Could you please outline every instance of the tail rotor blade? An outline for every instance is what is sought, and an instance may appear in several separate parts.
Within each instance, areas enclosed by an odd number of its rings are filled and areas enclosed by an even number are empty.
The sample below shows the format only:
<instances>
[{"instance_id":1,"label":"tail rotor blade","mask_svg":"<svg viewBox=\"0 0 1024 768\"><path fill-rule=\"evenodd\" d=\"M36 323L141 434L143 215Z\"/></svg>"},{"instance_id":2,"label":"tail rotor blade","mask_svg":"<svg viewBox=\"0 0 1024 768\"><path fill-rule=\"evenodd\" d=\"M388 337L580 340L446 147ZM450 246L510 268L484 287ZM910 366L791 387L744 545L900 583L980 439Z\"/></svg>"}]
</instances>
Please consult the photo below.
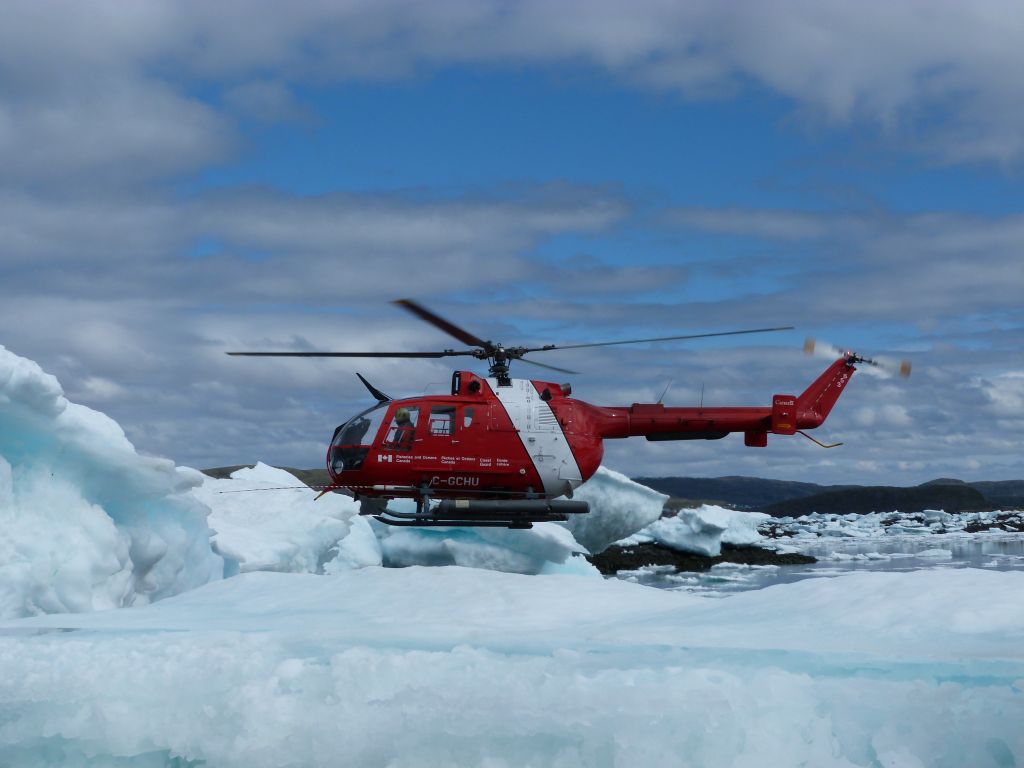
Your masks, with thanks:
<instances>
[{"instance_id":1,"label":"tail rotor blade","mask_svg":"<svg viewBox=\"0 0 1024 768\"><path fill-rule=\"evenodd\" d=\"M834 359L838 357L846 357L855 363L862 363L891 376L898 376L905 379L910 376L912 365L910 361L903 359L896 359L888 357L880 357L870 358L862 356L850 350L845 350L832 344L811 338L806 338L803 351L807 354Z\"/></svg>"}]
</instances>

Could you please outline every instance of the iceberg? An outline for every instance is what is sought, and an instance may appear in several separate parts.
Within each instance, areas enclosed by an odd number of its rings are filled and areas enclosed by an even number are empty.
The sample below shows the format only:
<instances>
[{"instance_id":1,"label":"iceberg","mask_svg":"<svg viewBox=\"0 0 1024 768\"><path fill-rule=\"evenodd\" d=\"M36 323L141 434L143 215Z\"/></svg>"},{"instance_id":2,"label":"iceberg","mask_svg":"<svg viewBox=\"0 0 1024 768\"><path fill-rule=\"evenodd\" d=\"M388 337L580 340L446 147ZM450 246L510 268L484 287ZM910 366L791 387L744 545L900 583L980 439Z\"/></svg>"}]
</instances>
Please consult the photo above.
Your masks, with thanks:
<instances>
[{"instance_id":1,"label":"iceberg","mask_svg":"<svg viewBox=\"0 0 1024 768\"><path fill-rule=\"evenodd\" d=\"M193 495L211 510L209 523L214 532L213 545L217 552L238 562L240 571L271 570L314 573L335 572L348 568L381 565L381 550L367 524L352 527L358 517L359 504L350 497L330 492L317 500L315 492L285 470L258 463L254 467L238 469L227 480L204 477L203 484L192 491ZM351 531L355 532L352 541L347 540Z\"/></svg>"},{"instance_id":2,"label":"iceberg","mask_svg":"<svg viewBox=\"0 0 1024 768\"><path fill-rule=\"evenodd\" d=\"M0 763L14 765L214 765L218 766L621 765L1009 766L1024 761L1024 609L1024 573L966 569L889 573L853 573L786 584L715 599L610 580L565 576L528 576L455 567L349 570L334 576L265 572L245 573L145 606L98 613L39 616L0 623Z\"/></svg>"},{"instance_id":3,"label":"iceberg","mask_svg":"<svg viewBox=\"0 0 1024 768\"><path fill-rule=\"evenodd\" d=\"M638 483L620 473L601 466L591 478L576 490L573 498L590 502L590 512L585 515L574 515L563 525L571 531L576 540L592 554L597 554L613 543L644 528L660 518L668 496Z\"/></svg>"},{"instance_id":4,"label":"iceberg","mask_svg":"<svg viewBox=\"0 0 1024 768\"><path fill-rule=\"evenodd\" d=\"M722 543L738 546L758 546L775 549L776 545L759 533L759 527L771 518L768 514L733 510L718 506L705 504L693 509L681 509L675 516L658 519L637 533L618 542L622 546L654 542L675 550L713 557L720 555Z\"/></svg>"},{"instance_id":5,"label":"iceberg","mask_svg":"<svg viewBox=\"0 0 1024 768\"><path fill-rule=\"evenodd\" d=\"M44 613L103 610L148 602L187 590L223 577L226 561L211 550L206 508L188 492L203 482L198 472L176 468L170 460L139 455L118 425L105 415L67 400L58 381L33 362L0 347L0 531L0 618Z\"/></svg>"},{"instance_id":6,"label":"iceberg","mask_svg":"<svg viewBox=\"0 0 1024 768\"><path fill-rule=\"evenodd\" d=\"M433 566L451 565L524 574L565 572L599 574L581 555L586 552L567 529L553 523L537 523L530 529L440 527L436 528L393 528L374 521L373 526L380 542L384 565L388 567ZM389 504L395 506L403 503L394 501Z\"/></svg>"},{"instance_id":7,"label":"iceberg","mask_svg":"<svg viewBox=\"0 0 1024 768\"><path fill-rule=\"evenodd\" d=\"M590 513L572 516L566 523L539 523L527 530L512 530L497 528L453 528L393 529L375 522L374 529L379 537L385 566L394 567L455 565L523 574L556 574L599 575L597 569L589 564L583 555L602 551L611 543L643 528L660 517L667 496L635 482L615 471L601 466L595 475L575 492L574 498L590 502ZM408 500L392 500L389 506L400 511L412 511L413 507Z\"/></svg>"}]
</instances>

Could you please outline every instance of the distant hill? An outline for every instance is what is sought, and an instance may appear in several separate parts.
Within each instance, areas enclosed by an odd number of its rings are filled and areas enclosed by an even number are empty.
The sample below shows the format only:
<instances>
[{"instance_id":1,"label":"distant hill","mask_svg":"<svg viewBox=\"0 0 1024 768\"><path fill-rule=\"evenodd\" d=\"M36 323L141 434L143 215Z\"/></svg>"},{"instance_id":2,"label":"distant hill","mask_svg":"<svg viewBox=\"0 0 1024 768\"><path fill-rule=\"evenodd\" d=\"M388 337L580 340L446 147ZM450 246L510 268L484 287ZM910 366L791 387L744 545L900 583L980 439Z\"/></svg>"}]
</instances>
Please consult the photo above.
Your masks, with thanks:
<instances>
[{"instance_id":1,"label":"distant hill","mask_svg":"<svg viewBox=\"0 0 1024 768\"><path fill-rule=\"evenodd\" d=\"M638 482L675 498L691 501L700 501L756 510L775 503L814 495L826 491L847 489L855 486L824 486L813 483L767 479L741 476L728 476L713 478L671 477L638 477L634 479Z\"/></svg>"},{"instance_id":2,"label":"distant hill","mask_svg":"<svg viewBox=\"0 0 1024 768\"><path fill-rule=\"evenodd\" d=\"M914 487L864 486L826 492L779 502L765 506L760 510L775 517L786 516L799 516L816 512L824 514L863 514L873 512L918 512L928 509L939 509L949 512L990 511L995 506L977 490L966 484L943 484L927 483Z\"/></svg>"},{"instance_id":3,"label":"distant hill","mask_svg":"<svg viewBox=\"0 0 1024 768\"><path fill-rule=\"evenodd\" d=\"M739 476L727 476L714 478L670 477L636 477L636 481L671 496L676 506L685 506L696 502L715 503L743 509L764 511L779 515L802 514L782 510L784 503L813 498L823 510L833 511L845 505L846 511L853 512L871 504L909 511L908 505L921 508L947 508L954 504L959 509L1024 509L1024 480L966 482L957 479L941 478L911 488L851 485L820 485L812 483ZM806 508L790 505L788 509ZM882 489L893 492L887 495Z\"/></svg>"},{"instance_id":4,"label":"distant hill","mask_svg":"<svg viewBox=\"0 0 1024 768\"><path fill-rule=\"evenodd\" d=\"M979 481L968 484L980 492L997 507L1005 509L1024 509L1024 480L1011 480L1007 481Z\"/></svg>"}]
</instances>

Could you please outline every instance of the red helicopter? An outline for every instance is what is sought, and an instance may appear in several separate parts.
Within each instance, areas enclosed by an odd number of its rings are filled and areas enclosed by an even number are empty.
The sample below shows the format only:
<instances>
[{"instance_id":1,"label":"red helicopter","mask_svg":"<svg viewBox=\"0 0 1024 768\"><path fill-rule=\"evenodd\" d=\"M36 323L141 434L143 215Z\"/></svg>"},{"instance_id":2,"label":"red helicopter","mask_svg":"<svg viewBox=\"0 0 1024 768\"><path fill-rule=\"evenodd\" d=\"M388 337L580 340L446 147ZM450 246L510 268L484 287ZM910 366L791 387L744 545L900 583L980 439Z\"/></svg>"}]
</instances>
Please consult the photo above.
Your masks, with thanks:
<instances>
[{"instance_id":1,"label":"red helicopter","mask_svg":"<svg viewBox=\"0 0 1024 768\"><path fill-rule=\"evenodd\" d=\"M324 492L347 488L358 499L412 498L416 503L416 512L391 511L379 503L364 504L363 510L385 524L404 526L474 526L530 528L534 522L567 520L567 515L588 513L588 502L572 499L574 490L596 473L603 457L603 440L642 436L649 441L719 440L731 432L743 432L746 447L766 447L769 433L784 435L802 434L823 447L830 447L802 432L822 425L859 364L884 365L846 350L800 395L775 394L769 407L665 407L661 402L610 407L597 406L571 398L571 385L539 380L511 379L508 366L514 359L570 375L576 372L526 359L527 354L545 351L783 331L792 327L767 328L585 344L507 347L475 336L407 298L394 302L473 349L430 352L232 352L228 355L276 357L436 358L466 356L489 361L489 377L462 370L453 373L451 395L434 395L394 400L356 374L378 403L336 428L328 450L326 463L333 483ZM909 374L909 364L902 363L900 373Z\"/></svg>"}]
</instances>

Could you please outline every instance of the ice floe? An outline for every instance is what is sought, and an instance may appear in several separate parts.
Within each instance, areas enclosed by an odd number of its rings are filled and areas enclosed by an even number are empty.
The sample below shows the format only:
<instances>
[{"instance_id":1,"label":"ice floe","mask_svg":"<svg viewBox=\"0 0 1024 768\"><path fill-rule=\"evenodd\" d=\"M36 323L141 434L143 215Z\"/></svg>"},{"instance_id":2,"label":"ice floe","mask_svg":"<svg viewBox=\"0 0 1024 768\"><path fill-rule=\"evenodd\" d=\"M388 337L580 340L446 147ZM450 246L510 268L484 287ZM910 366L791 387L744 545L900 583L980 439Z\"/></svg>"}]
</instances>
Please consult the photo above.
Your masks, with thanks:
<instances>
[{"instance_id":1,"label":"ice floe","mask_svg":"<svg viewBox=\"0 0 1024 768\"><path fill-rule=\"evenodd\" d=\"M902 513L898 512L842 515L815 513L799 517L779 517L764 521L760 526L761 535L771 538L807 538L824 537L847 538L880 538L903 535L916 536L935 534L979 533L988 532L1024 532L1024 511L998 511L949 513L939 510L927 510L919 513Z\"/></svg>"},{"instance_id":2,"label":"ice floe","mask_svg":"<svg viewBox=\"0 0 1024 768\"><path fill-rule=\"evenodd\" d=\"M0 623L0 762L16 765L171 765L200 763L219 766L608 765L941 765L1006 766L1024 761L1024 603L1024 574L983 570L856 573L786 584L715 600L612 580L520 575L467 569L413 567L346 571L335 576L287 573L246 573L147 606L100 613L44 616Z\"/></svg>"},{"instance_id":3,"label":"ice floe","mask_svg":"<svg viewBox=\"0 0 1024 768\"><path fill-rule=\"evenodd\" d=\"M732 510L714 505L703 505L693 509L681 509L675 516L660 518L636 533L617 542L620 546L626 546L652 542L680 551L712 557L720 555L722 543L740 546L761 546L772 547L772 543L760 535L758 527L771 518L767 514Z\"/></svg>"}]
</instances>

